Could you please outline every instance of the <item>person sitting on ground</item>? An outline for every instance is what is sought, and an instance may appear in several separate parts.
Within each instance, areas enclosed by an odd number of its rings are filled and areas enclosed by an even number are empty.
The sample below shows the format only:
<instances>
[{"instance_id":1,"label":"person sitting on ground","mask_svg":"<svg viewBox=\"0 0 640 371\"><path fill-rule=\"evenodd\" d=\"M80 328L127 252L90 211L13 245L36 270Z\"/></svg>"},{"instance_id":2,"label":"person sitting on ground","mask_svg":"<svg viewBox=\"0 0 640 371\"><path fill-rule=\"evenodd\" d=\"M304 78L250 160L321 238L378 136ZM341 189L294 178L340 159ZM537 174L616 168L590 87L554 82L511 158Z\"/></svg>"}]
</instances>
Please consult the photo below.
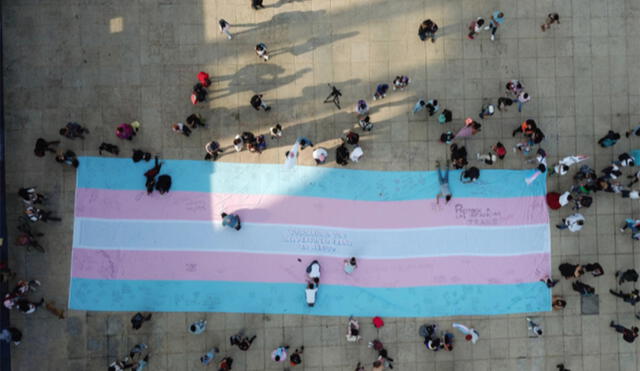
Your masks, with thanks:
<instances>
[{"instance_id":1,"label":"person sitting on ground","mask_svg":"<svg viewBox=\"0 0 640 371\"><path fill-rule=\"evenodd\" d=\"M640 300L640 292L638 289L634 289L634 290L628 293L624 293L621 289L617 292L611 289L610 288L610 293L615 296L621 298L625 302L635 306Z\"/></svg>"},{"instance_id":2,"label":"person sitting on ground","mask_svg":"<svg viewBox=\"0 0 640 371\"><path fill-rule=\"evenodd\" d=\"M139 162L143 160L146 162L150 161L152 156L151 153L147 152L137 149L133 149L132 158L133 162L135 163Z\"/></svg>"},{"instance_id":3,"label":"person sitting on ground","mask_svg":"<svg viewBox=\"0 0 640 371\"><path fill-rule=\"evenodd\" d=\"M75 152L71 151L72 150L68 150L63 152L61 151L59 152L55 159L58 163L64 164L78 168L79 164L79 160L78 160L76 155Z\"/></svg>"},{"instance_id":4,"label":"person sitting on ground","mask_svg":"<svg viewBox=\"0 0 640 371\"><path fill-rule=\"evenodd\" d=\"M222 221L222 225L228 227L233 228L239 231L241 228L241 223L240 218L238 215L234 214L228 214L223 212L221 215Z\"/></svg>"},{"instance_id":5,"label":"person sitting on ground","mask_svg":"<svg viewBox=\"0 0 640 371\"><path fill-rule=\"evenodd\" d=\"M577 278L583 275L585 270L584 269L580 264L576 265L568 263L561 263L558 268L561 274L564 278L568 279L573 278Z\"/></svg>"},{"instance_id":6,"label":"person sitting on ground","mask_svg":"<svg viewBox=\"0 0 640 371\"><path fill-rule=\"evenodd\" d=\"M480 170L476 167L471 167L461 172L460 181L464 184L472 183L478 180L480 175Z\"/></svg>"},{"instance_id":7,"label":"person sitting on ground","mask_svg":"<svg viewBox=\"0 0 640 371\"><path fill-rule=\"evenodd\" d=\"M158 156L155 156L155 160L154 167L145 172L144 175L146 179L145 185L147 192L147 194L151 194L153 191L155 187L156 183L156 177L159 173L162 166L162 163L159 162Z\"/></svg>"},{"instance_id":8,"label":"person sitting on ground","mask_svg":"<svg viewBox=\"0 0 640 371\"><path fill-rule=\"evenodd\" d=\"M315 305L318 288L318 286L316 282L311 281L307 281L307 285L305 290L306 300L307 303L309 307L313 307Z\"/></svg>"},{"instance_id":9,"label":"person sitting on ground","mask_svg":"<svg viewBox=\"0 0 640 371\"><path fill-rule=\"evenodd\" d=\"M37 192L34 186L27 188L19 188L18 194L22 199L25 206L32 206L36 204L40 204L47 198L42 194Z\"/></svg>"},{"instance_id":10,"label":"person sitting on ground","mask_svg":"<svg viewBox=\"0 0 640 371\"><path fill-rule=\"evenodd\" d=\"M49 220L54 221L61 221L61 218L52 216L53 211L46 211L38 208L34 206L30 206L25 209L25 214L30 221L34 223L38 221L48 222Z\"/></svg>"},{"instance_id":11,"label":"person sitting on ground","mask_svg":"<svg viewBox=\"0 0 640 371\"><path fill-rule=\"evenodd\" d=\"M172 184L172 180L171 176L164 174L159 176L157 182L155 186L155 189L162 195L169 192L170 189Z\"/></svg>"},{"instance_id":12,"label":"person sitting on ground","mask_svg":"<svg viewBox=\"0 0 640 371\"><path fill-rule=\"evenodd\" d=\"M304 346L299 347L301 348L296 348L294 352L294 353L291 354L289 358L291 366L293 367L302 363L302 359L301 354L303 354L304 350Z\"/></svg>"},{"instance_id":13,"label":"person sitting on ground","mask_svg":"<svg viewBox=\"0 0 640 371\"><path fill-rule=\"evenodd\" d=\"M604 275L604 269L598 262L590 264L587 264L583 266L585 271L590 273L595 277L601 276Z\"/></svg>"},{"instance_id":14,"label":"person sitting on ground","mask_svg":"<svg viewBox=\"0 0 640 371\"><path fill-rule=\"evenodd\" d=\"M557 295L554 295L552 299L552 306L553 310L561 310L565 308L567 304L566 300L561 296Z\"/></svg>"},{"instance_id":15,"label":"person sitting on ground","mask_svg":"<svg viewBox=\"0 0 640 371\"><path fill-rule=\"evenodd\" d=\"M624 282L637 282L639 277L638 272L634 269L629 269L625 271L624 272L620 271L615 272L615 277L618 278L618 282L621 286Z\"/></svg>"},{"instance_id":16,"label":"person sitting on ground","mask_svg":"<svg viewBox=\"0 0 640 371\"><path fill-rule=\"evenodd\" d=\"M250 338L244 335L242 331L230 337L230 343L233 347L233 345L238 346L238 348L242 351L247 351L257 336L255 335Z\"/></svg>"},{"instance_id":17,"label":"person sitting on ground","mask_svg":"<svg viewBox=\"0 0 640 371\"><path fill-rule=\"evenodd\" d=\"M344 142L343 144L342 144L336 148L336 163L340 165L345 166L348 164L349 152L349 151L346 147Z\"/></svg>"},{"instance_id":18,"label":"person sitting on ground","mask_svg":"<svg viewBox=\"0 0 640 371\"><path fill-rule=\"evenodd\" d=\"M227 371L232 369L233 359L232 357L226 356L220 362L218 366L218 371Z\"/></svg>"},{"instance_id":19,"label":"person sitting on ground","mask_svg":"<svg viewBox=\"0 0 640 371\"><path fill-rule=\"evenodd\" d=\"M450 146L451 154L451 159L454 169L461 169L465 167L468 163L467 158L467 151L465 146L459 146L455 143Z\"/></svg>"},{"instance_id":20,"label":"person sitting on ground","mask_svg":"<svg viewBox=\"0 0 640 371\"><path fill-rule=\"evenodd\" d=\"M203 333L206 330L207 322L206 320L198 320L191 324L188 329L189 333L196 335Z\"/></svg>"},{"instance_id":21,"label":"person sitting on ground","mask_svg":"<svg viewBox=\"0 0 640 371\"><path fill-rule=\"evenodd\" d=\"M360 341L361 337L359 334L360 326L359 327L359 322L352 317L351 318L350 316L347 330L346 339L349 342L356 342Z\"/></svg>"},{"instance_id":22,"label":"person sitting on ground","mask_svg":"<svg viewBox=\"0 0 640 371\"><path fill-rule=\"evenodd\" d=\"M574 291L578 292L581 296L590 296L594 294L596 289L589 285L585 284L578 280L578 281L572 283L572 287Z\"/></svg>"},{"instance_id":23,"label":"person sitting on ground","mask_svg":"<svg viewBox=\"0 0 640 371\"><path fill-rule=\"evenodd\" d=\"M85 139L83 134L87 133L88 135L89 130L83 127L77 122L70 122L64 127L59 130L59 134L69 139L73 139L78 138Z\"/></svg>"},{"instance_id":24,"label":"person sitting on ground","mask_svg":"<svg viewBox=\"0 0 640 371\"><path fill-rule=\"evenodd\" d=\"M59 141L46 141L46 140L42 138L38 138L36 142L34 150L34 154L38 157L44 157L47 151L48 152L56 153L56 150L51 146L55 146L61 142Z\"/></svg>"},{"instance_id":25,"label":"person sitting on ground","mask_svg":"<svg viewBox=\"0 0 640 371\"><path fill-rule=\"evenodd\" d=\"M328 156L328 153L326 149L322 147L318 147L313 151L312 156L316 163L316 165L325 164Z\"/></svg>"}]
</instances>

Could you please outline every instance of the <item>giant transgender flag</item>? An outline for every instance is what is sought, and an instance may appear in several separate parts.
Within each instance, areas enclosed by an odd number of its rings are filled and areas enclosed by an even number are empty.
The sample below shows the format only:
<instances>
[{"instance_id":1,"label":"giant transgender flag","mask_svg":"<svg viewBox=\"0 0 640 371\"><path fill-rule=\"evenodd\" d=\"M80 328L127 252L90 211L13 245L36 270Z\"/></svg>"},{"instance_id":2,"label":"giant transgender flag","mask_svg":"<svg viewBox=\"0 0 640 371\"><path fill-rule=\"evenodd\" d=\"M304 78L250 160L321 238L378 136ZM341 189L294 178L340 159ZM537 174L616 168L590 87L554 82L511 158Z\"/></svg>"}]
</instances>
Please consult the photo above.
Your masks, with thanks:
<instances>
[{"instance_id":1,"label":"giant transgender flag","mask_svg":"<svg viewBox=\"0 0 640 371\"><path fill-rule=\"evenodd\" d=\"M134 163L129 159L83 157L78 168L69 308L81 310L120 311L191 311L412 317L499 314L550 310L550 290L539 280L550 273L550 240L544 176L527 186L524 180L532 171L484 170L476 184L460 184L458 171L450 171L453 199L448 205L436 204L435 197L439 190L436 171L400 172L352 170L299 166L288 169L281 165L240 164L165 160L160 173L173 176L171 193L146 195L144 173L152 163ZM305 301L306 266L315 258L321 263L322 275L316 306L308 307ZM220 226L222 212L239 214L243 223L240 231ZM357 256L358 268L350 275L343 271L343 259Z\"/></svg>"}]
</instances>

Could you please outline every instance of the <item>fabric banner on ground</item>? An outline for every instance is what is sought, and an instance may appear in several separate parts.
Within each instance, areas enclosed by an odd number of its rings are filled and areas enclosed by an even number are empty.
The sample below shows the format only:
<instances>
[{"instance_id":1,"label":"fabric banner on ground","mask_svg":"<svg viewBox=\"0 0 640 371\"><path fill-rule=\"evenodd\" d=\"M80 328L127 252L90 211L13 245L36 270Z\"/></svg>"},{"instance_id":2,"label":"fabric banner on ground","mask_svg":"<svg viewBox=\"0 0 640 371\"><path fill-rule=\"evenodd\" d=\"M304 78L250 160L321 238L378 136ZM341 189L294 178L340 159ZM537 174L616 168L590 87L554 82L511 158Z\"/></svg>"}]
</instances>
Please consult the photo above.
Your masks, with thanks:
<instances>
[{"instance_id":1,"label":"fabric banner on ground","mask_svg":"<svg viewBox=\"0 0 640 371\"><path fill-rule=\"evenodd\" d=\"M153 166L149 163L134 163L130 160L85 157L78 168L69 308L81 310L118 311L191 311L416 317L518 313L550 310L550 291L540 280L550 273L550 236L544 177L528 185L524 181L533 171L483 170L480 179L474 184L461 184L459 171L450 171L450 186L454 196L449 204L435 202L439 187L436 172L386 172L309 167L165 160L160 174L172 175L172 190L167 194L146 194L144 172ZM305 299L306 266L315 259L321 263L321 283L315 307L307 307ZM221 212L239 214L243 225L240 231L221 226ZM351 274L344 273L343 261L353 255L358 259L358 268Z\"/></svg>"}]
</instances>

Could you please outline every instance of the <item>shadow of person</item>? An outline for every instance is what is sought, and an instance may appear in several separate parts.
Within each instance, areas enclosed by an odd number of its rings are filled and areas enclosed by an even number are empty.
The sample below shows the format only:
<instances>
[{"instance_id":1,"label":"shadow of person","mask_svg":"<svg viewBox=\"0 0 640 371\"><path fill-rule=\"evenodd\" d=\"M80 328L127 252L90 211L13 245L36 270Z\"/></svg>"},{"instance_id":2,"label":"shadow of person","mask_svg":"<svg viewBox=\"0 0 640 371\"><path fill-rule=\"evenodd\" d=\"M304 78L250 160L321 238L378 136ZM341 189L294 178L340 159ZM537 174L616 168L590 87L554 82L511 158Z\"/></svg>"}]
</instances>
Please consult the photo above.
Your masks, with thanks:
<instances>
[{"instance_id":1,"label":"shadow of person","mask_svg":"<svg viewBox=\"0 0 640 371\"><path fill-rule=\"evenodd\" d=\"M245 30L232 32L236 37L245 34L255 32L259 29L261 34L267 34L275 32L280 29L287 30L290 24L298 25L311 24L315 21L326 16L326 10L319 10L317 11L295 11L280 13L273 16L270 20L258 23L250 24L235 24L231 27L252 27Z\"/></svg>"},{"instance_id":2,"label":"shadow of person","mask_svg":"<svg viewBox=\"0 0 640 371\"><path fill-rule=\"evenodd\" d=\"M229 85L225 88L209 90L212 95L213 99L219 99L237 93L252 90L256 93L255 86L269 87L269 89L262 89L261 93L289 84L311 71L311 68L305 68L288 75L281 76L285 70L280 66L273 64L255 64L245 66L232 75L218 76L213 78L213 84L229 80ZM223 93L220 95L214 95L217 93Z\"/></svg>"},{"instance_id":3,"label":"shadow of person","mask_svg":"<svg viewBox=\"0 0 640 371\"><path fill-rule=\"evenodd\" d=\"M298 2L300 3L306 1L304 0L279 0L279 1L271 5L268 5L264 7L267 8L278 8L286 4L290 3L294 3Z\"/></svg>"},{"instance_id":4,"label":"shadow of person","mask_svg":"<svg viewBox=\"0 0 640 371\"><path fill-rule=\"evenodd\" d=\"M353 37L360 33L357 31L353 31L351 32L334 35L330 35L315 37L313 37L302 44L284 48L278 49L271 51L271 56L274 56L286 53L288 52L295 56L299 56L308 52L310 52L317 48L331 43L336 41Z\"/></svg>"}]
</instances>

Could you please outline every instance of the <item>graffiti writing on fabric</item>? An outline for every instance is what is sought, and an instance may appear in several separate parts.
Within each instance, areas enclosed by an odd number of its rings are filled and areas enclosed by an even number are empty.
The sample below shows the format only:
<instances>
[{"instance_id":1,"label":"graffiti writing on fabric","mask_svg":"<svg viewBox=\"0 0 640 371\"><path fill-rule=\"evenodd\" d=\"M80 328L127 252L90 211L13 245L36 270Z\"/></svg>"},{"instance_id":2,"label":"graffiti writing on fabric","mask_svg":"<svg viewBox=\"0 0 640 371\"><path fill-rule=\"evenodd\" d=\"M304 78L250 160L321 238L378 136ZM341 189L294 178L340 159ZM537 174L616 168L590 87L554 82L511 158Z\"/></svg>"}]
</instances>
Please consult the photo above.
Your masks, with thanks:
<instances>
[{"instance_id":1,"label":"graffiti writing on fabric","mask_svg":"<svg viewBox=\"0 0 640 371\"><path fill-rule=\"evenodd\" d=\"M323 231L307 229L289 229L284 237L284 242L298 246L302 251L326 252L333 253L339 248L352 246L352 241L348 238L346 233L329 231Z\"/></svg>"},{"instance_id":2,"label":"graffiti writing on fabric","mask_svg":"<svg viewBox=\"0 0 640 371\"><path fill-rule=\"evenodd\" d=\"M497 225L502 216L500 211L494 210L490 208L466 208L461 204L455 204L455 218L464 220L466 224L471 225Z\"/></svg>"}]
</instances>

